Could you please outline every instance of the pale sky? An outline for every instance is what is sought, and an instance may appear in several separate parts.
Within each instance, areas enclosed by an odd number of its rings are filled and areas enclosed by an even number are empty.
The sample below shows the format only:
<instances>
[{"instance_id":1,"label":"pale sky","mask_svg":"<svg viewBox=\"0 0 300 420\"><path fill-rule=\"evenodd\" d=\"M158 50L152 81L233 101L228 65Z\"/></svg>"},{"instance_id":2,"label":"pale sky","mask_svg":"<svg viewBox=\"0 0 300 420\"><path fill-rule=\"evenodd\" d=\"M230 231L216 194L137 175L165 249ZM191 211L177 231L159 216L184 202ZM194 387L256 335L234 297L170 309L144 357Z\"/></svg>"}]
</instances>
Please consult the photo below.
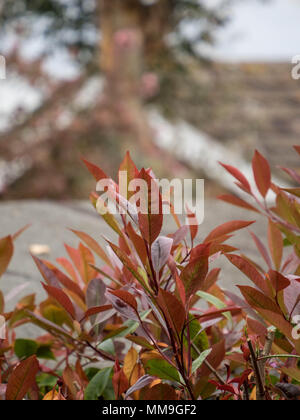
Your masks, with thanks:
<instances>
[{"instance_id":1,"label":"pale sky","mask_svg":"<svg viewBox=\"0 0 300 420\"><path fill-rule=\"evenodd\" d=\"M300 0L274 0L263 3L256 0L252 0L244 1L242 0L232 8L233 16L229 25L219 31L218 38L219 42L212 53L217 59L240 61L290 61L294 55L300 54Z\"/></svg>"}]
</instances>

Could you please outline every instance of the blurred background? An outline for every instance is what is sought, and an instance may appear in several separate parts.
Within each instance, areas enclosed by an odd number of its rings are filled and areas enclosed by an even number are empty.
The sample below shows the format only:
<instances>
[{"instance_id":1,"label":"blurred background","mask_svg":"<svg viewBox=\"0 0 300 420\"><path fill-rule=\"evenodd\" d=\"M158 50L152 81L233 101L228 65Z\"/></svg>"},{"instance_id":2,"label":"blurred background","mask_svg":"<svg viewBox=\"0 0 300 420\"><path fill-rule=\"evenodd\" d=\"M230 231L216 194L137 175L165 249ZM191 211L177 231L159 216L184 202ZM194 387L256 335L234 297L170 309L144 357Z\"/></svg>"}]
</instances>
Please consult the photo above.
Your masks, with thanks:
<instances>
[{"instance_id":1,"label":"blurred background","mask_svg":"<svg viewBox=\"0 0 300 420\"><path fill-rule=\"evenodd\" d=\"M211 197L232 188L232 183L219 168L217 159L238 166L247 173L253 150L257 148L270 159L274 172L278 165L297 167L298 163L291 146L300 142L300 82L291 77L292 57L300 54L300 0L9 0L0 0L0 52L6 59L6 80L0 80L0 199L53 199L62 200L87 198L94 184L80 160L81 155L114 176L125 151L129 150L138 165L152 166L158 177L204 177L206 181L206 194Z\"/></svg>"}]
</instances>

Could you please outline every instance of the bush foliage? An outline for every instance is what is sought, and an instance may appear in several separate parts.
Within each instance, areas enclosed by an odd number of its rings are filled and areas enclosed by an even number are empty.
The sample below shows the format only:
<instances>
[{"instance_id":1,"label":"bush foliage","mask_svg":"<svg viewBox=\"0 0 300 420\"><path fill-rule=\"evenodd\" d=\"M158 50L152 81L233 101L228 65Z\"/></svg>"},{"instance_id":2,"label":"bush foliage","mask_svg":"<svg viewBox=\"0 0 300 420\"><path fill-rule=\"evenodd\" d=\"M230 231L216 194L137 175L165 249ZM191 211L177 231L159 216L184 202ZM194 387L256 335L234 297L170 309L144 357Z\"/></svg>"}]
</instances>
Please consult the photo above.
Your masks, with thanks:
<instances>
[{"instance_id":1,"label":"bush foliage","mask_svg":"<svg viewBox=\"0 0 300 420\"><path fill-rule=\"evenodd\" d=\"M282 188L272 182L269 164L260 153L256 152L253 159L254 188L239 170L223 163L224 168L235 178L237 185L249 199L225 195L221 199L253 213L264 215L268 221L268 236L265 240L249 231L264 262L263 266L244 255L226 242L238 231L252 225L252 221L231 221L216 228L198 245L198 227L181 225L180 220L173 214L177 229L168 235L162 235L164 213L153 214L131 213L118 193L118 187L112 179L116 203L129 211L116 218L112 213L100 214L112 230L114 241L106 239L107 245L105 249L93 238L83 232L73 231L80 241L77 249L66 246L68 258L59 258L56 265L33 256L42 277L42 285L48 297L40 303L36 303L34 295L23 297L12 311L7 312L4 295L0 292L0 312L7 331L0 341L0 399L13 400L96 400L100 399L169 400L209 399L260 400L297 399L299 395L300 324L300 176L296 171L282 167L296 186L292 188ZM241 276L249 278L248 286L239 286L240 295L222 290L218 284L220 269L211 267L219 259L225 259L240 270ZM21 232L0 240L0 277L4 274L13 255L14 241ZM137 170L128 153L119 169L127 172L131 179L142 178L150 185L153 174L151 170ZM34 339L16 338L15 330L26 324L34 324L44 334ZM85 162L96 181L107 178L101 169L91 163ZM98 211L99 196L93 192L89 198ZM276 203L269 207L267 194L273 194ZM160 211L163 202L159 195ZM300 147L294 149L300 154Z\"/></svg>"}]
</instances>

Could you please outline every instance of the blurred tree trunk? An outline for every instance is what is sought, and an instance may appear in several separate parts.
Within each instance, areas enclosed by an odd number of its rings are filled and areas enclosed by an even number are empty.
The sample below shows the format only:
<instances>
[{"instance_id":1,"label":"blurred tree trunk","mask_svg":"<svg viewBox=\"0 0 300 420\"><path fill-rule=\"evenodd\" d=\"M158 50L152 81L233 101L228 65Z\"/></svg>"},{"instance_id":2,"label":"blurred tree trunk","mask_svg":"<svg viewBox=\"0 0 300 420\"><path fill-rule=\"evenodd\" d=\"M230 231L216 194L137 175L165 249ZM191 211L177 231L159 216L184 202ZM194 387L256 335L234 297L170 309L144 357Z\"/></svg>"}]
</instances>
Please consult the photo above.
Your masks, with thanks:
<instances>
[{"instance_id":1,"label":"blurred tree trunk","mask_svg":"<svg viewBox=\"0 0 300 420\"><path fill-rule=\"evenodd\" d=\"M105 75L105 90L108 107L115 119L114 125L118 127L118 138L130 138L138 142L149 150L152 134L144 110L144 101L142 91L142 80L147 64L151 60L150 56L158 58L162 49L164 34L167 28L168 8L172 0L161 0L154 5L146 7L138 0L100 0L101 52L101 68Z\"/></svg>"}]
</instances>

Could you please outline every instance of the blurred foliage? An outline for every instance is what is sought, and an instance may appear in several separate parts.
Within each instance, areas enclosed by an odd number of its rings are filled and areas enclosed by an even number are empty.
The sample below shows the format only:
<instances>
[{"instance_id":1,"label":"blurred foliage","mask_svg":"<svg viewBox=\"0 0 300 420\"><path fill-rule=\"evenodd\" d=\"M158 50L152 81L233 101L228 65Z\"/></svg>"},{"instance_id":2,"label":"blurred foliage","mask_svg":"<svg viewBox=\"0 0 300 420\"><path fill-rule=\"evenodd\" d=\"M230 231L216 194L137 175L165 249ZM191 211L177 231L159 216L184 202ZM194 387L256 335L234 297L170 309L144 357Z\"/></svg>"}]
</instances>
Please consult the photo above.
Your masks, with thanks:
<instances>
[{"instance_id":1,"label":"blurred foliage","mask_svg":"<svg viewBox=\"0 0 300 420\"><path fill-rule=\"evenodd\" d=\"M0 41L9 33L17 34L24 39L28 39L39 34L45 37L47 48L46 54L52 54L58 47L70 50L82 64L87 65L93 63L97 54L102 4L107 0L7 0L0 10ZM196 56L199 50L198 46L202 43L211 43L213 39L213 31L218 27L226 22L226 6L233 0L220 0L219 4L214 6L207 6L208 2L201 0L122 0L129 10L137 10L142 20L146 24L145 29L149 26L149 32L146 36L146 48L157 44L174 58L173 51L180 51L192 56ZM156 20L161 20L163 24L162 32L155 29L152 23ZM114 0L116 9L120 0Z\"/></svg>"}]
</instances>

